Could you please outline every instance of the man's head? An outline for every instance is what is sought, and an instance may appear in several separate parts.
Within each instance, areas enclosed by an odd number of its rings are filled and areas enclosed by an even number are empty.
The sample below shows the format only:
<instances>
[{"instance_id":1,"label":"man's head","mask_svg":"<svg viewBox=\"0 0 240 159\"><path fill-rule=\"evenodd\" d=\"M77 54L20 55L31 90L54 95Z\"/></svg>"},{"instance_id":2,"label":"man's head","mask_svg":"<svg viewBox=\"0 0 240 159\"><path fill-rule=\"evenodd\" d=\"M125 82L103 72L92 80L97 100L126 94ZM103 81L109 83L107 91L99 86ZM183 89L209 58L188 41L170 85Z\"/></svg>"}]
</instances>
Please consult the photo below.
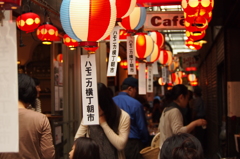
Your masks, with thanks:
<instances>
[{"instance_id":1,"label":"man's head","mask_svg":"<svg viewBox=\"0 0 240 159\"><path fill-rule=\"evenodd\" d=\"M121 86L121 90L128 93L128 95L134 98L135 97L137 93L138 83L138 79L131 77L127 77L129 78L126 78L123 82Z\"/></svg>"}]
</instances>

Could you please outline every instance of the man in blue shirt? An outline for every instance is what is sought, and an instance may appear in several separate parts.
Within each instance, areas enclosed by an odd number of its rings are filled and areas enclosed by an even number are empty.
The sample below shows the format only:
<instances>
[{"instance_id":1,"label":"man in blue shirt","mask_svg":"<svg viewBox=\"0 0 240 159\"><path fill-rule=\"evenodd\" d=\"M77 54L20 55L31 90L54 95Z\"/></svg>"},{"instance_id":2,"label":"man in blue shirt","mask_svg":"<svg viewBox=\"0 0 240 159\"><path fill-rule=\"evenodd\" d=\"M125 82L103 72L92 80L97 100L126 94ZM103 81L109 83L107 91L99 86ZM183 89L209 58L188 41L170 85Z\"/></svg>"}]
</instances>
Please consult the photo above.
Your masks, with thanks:
<instances>
[{"instance_id":1,"label":"man in blue shirt","mask_svg":"<svg viewBox=\"0 0 240 159\"><path fill-rule=\"evenodd\" d=\"M121 86L121 91L117 96L113 97L113 99L118 106L129 114L131 118L131 122L129 138L127 144L125 148L125 151L126 159L142 159L142 157L139 152L140 152L142 148L148 144L149 140L149 133L147 127L147 125L143 108L142 104L137 100L133 98L137 96L138 81L137 79L132 77L127 77L123 82Z\"/></svg>"}]
</instances>

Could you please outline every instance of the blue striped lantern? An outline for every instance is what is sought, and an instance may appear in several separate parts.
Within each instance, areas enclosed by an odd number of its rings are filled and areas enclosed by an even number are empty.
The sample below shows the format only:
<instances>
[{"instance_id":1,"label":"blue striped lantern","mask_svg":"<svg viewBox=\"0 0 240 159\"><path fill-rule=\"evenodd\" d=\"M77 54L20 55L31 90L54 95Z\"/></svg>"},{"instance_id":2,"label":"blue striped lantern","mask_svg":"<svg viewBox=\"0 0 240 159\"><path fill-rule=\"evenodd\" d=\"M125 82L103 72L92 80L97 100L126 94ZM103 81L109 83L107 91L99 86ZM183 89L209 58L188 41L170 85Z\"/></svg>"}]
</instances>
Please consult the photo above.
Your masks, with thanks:
<instances>
[{"instance_id":1,"label":"blue striped lantern","mask_svg":"<svg viewBox=\"0 0 240 159\"><path fill-rule=\"evenodd\" d=\"M63 0L60 11L60 18L64 31L73 39L80 41L80 46L87 47L97 46L97 42L98 42L106 38L110 34L113 29L115 25L116 19L116 8L115 1L111 0Z\"/></svg>"}]
</instances>

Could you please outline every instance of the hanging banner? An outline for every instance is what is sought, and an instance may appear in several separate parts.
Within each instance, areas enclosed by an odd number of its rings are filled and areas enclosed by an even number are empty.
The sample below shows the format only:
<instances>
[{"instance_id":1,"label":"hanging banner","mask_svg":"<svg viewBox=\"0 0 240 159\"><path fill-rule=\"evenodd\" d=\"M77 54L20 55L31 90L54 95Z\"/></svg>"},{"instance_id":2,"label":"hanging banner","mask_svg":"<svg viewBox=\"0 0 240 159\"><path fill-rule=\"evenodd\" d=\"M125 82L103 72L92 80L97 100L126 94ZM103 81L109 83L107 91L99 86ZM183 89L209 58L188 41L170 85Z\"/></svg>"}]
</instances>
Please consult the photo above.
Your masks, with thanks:
<instances>
[{"instance_id":1,"label":"hanging banner","mask_svg":"<svg viewBox=\"0 0 240 159\"><path fill-rule=\"evenodd\" d=\"M99 120L98 101L98 94L97 85L96 66L96 59L95 54L90 54L92 55L81 55L81 64L82 84L82 96L83 124L86 125L95 125L99 124Z\"/></svg>"},{"instance_id":2,"label":"hanging banner","mask_svg":"<svg viewBox=\"0 0 240 159\"><path fill-rule=\"evenodd\" d=\"M148 69L147 75L148 73L147 82L147 93L152 93L153 91L153 67L151 66L146 67L148 68L147 71Z\"/></svg>"},{"instance_id":3,"label":"hanging banner","mask_svg":"<svg viewBox=\"0 0 240 159\"><path fill-rule=\"evenodd\" d=\"M16 25L15 21L11 21L3 20L2 23L3 25L0 24L0 71L1 75L0 80L0 134L0 152L19 152L19 132L18 109L18 89L17 54ZM7 13L9 11L5 11L5 18Z\"/></svg>"},{"instance_id":4,"label":"hanging banner","mask_svg":"<svg viewBox=\"0 0 240 159\"><path fill-rule=\"evenodd\" d=\"M163 83L167 84L165 83L167 83L167 78L168 78L167 74L167 70L166 67L162 67L162 77Z\"/></svg>"},{"instance_id":5,"label":"hanging banner","mask_svg":"<svg viewBox=\"0 0 240 159\"><path fill-rule=\"evenodd\" d=\"M139 83L138 84L139 90L139 94L145 95L146 93L146 78L145 73L146 67L146 63L139 63L139 70L138 77L139 75L138 79Z\"/></svg>"},{"instance_id":6,"label":"hanging banner","mask_svg":"<svg viewBox=\"0 0 240 159\"><path fill-rule=\"evenodd\" d=\"M117 64L119 63L117 62L119 51L119 32L120 28L119 26L115 26L113 30L110 35L110 50L108 62L108 68L107 75L108 77L115 76L116 76Z\"/></svg>"},{"instance_id":7,"label":"hanging banner","mask_svg":"<svg viewBox=\"0 0 240 159\"><path fill-rule=\"evenodd\" d=\"M159 75L158 68L158 66L157 61L152 64L153 70L153 75Z\"/></svg>"},{"instance_id":8,"label":"hanging banner","mask_svg":"<svg viewBox=\"0 0 240 159\"><path fill-rule=\"evenodd\" d=\"M132 36L127 36L127 55L128 71L128 75L134 75L138 74L136 72L136 59L134 51L134 37Z\"/></svg>"}]
</instances>

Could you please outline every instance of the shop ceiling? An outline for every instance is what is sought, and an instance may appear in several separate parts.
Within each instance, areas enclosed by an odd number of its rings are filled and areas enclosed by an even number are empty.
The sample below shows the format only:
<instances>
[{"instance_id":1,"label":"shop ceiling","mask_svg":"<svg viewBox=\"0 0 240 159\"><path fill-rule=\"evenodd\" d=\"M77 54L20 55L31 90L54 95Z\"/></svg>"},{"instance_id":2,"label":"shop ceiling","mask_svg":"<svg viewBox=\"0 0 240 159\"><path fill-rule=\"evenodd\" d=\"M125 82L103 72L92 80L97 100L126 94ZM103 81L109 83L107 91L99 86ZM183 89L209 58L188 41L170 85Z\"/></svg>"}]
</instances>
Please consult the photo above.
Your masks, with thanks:
<instances>
[{"instance_id":1,"label":"shop ceiling","mask_svg":"<svg viewBox=\"0 0 240 159\"><path fill-rule=\"evenodd\" d=\"M49 13L51 20L55 26L57 26L59 30L63 30L60 22L59 13L62 0L23 0L22 5L31 4L31 10L32 10L36 13L42 15L41 17L43 20L46 8ZM181 4L180 6L181 0L137 0L138 5L141 6L146 7L148 11L182 11ZM185 46L185 41L187 38L185 34L185 30L158 30L165 35L165 39L171 46L174 54L176 54L179 52L189 52L193 51L189 49ZM15 13L16 16L21 14L21 12L27 7L22 7L21 6L22 10L18 9ZM215 5L216 7L216 2Z\"/></svg>"}]
</instances>

